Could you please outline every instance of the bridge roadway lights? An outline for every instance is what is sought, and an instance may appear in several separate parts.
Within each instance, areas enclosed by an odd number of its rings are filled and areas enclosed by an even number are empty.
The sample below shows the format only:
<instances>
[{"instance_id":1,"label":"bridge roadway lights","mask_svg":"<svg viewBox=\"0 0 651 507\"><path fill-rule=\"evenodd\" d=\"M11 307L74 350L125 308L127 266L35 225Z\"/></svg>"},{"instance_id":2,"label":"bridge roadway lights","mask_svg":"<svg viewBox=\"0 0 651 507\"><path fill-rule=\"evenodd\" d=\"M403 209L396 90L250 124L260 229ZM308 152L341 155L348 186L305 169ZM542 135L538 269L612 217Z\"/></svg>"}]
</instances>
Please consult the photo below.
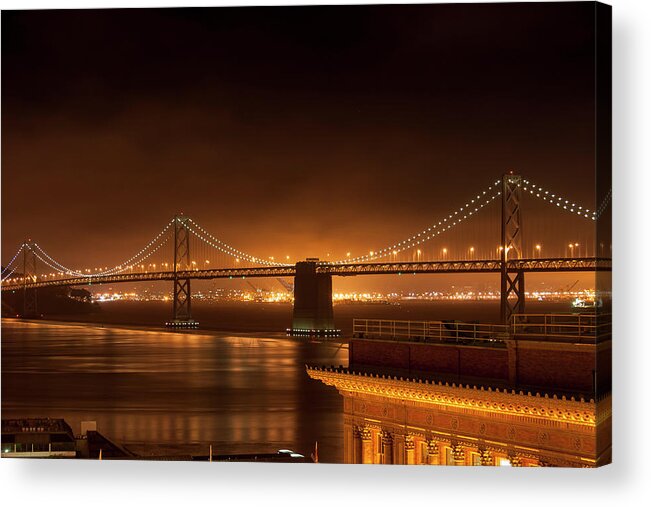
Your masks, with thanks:
<instances>
[{"instance_id":1,"label":"bridge roadway lights","mask_svg":"<svg viewBox=\"0 0 651 507\"><path fill-rule=\"evenodd\" d=\"M316 273L318 259L309 258L305 261L297 262L294 283L294 301L292 327L286 331L292 336L308 336L331 337L341 335L340 330L335 329L333 313L332 292L332 275L328 273Z\"/></svg>"}]
</instances>

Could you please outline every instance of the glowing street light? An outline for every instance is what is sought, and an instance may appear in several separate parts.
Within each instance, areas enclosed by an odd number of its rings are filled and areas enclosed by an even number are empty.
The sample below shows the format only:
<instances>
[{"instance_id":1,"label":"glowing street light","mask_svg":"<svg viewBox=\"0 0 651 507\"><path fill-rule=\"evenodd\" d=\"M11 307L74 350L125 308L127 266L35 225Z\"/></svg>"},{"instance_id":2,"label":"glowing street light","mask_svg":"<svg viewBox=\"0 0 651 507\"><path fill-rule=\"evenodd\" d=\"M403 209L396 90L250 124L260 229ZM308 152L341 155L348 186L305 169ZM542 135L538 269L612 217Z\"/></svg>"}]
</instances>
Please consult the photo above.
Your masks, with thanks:
<instances>
[{"instance_id":1,"label":"glowing street light","mask_svg":"<svg viewBox=\"0 0 651 507\"><path fill-rule=\"evenodd\" d=\"M536 252L539 258L540 258L541 254L541 246L540 244L536 244L535 246Z\"/></svg>"},{"instance_id":2,"label":"glowing street light","mask_svg":"<svg viewBox=\"0 0 651 507\"><path fill-rule=\"evenodd\" d=\"M417 260L420 261L421 259L421 253L422 253L420 249L417 249Z\"/></svg>"},{"instance_id":3,"label":"glowing street light","mask_svg":"<svg viewBox=\"0 0 651 507\"><path fill-rule=\"evenodd\" d=\"M469 250L470 256L472 259L474 256L474 251L475 251L474 247L471 246Z\"/></svg>"}]
</instances>

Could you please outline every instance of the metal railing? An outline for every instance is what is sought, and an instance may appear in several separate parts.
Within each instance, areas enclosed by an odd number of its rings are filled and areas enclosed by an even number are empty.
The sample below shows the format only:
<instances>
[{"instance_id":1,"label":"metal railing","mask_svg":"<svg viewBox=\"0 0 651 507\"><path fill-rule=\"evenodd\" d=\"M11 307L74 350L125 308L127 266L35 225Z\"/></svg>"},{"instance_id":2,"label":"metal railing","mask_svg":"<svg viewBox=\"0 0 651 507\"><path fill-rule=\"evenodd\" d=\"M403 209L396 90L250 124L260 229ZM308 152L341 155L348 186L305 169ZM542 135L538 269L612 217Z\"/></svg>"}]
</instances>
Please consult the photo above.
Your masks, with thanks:
<instances>
[{"instance_id":1,"label":"metal railing","mask_svg":"<svg viewBox=\"0 0 651 507\"><path fill-rule=\"evenodd\" d=\"M317 273L344 276L375 274L440 273L499 273L501 269L501 262L495 258L486 260L402 262L335 264L325 263L319 264L316 269ZM120 273L92 276L72 276L60 279L41 279L25 284L19 281L0 283L0 291L11 291L52 286L75 286L108 283L173 280L175 276L174 271L161 271L157 272L138 272ZM507 261L509 270L531 272L548 272L611 271L611 259L589 258L549 258L547 259L515 259ZM176 272L176 278L199 279L274 277L288 277L297 275L295 265L281 265L246 268L233 268L199 269Z\"/></svg>"},{"instance_id":2,"label":"metal railing","mask_svg":"<svg viewBox=\"0 0 651 507\"><path fill-rule=\"evenodd\" d=\"M510 325L502 325L454 321L423 321L368 319L353 319L353 337L416 342L488 345L504 344L508 340L532 340L577 343L594 343L606 340L611 338L611 314L575 313L573 314L513 314Z\"/></svg>"},{"instance_id":3,"label":"metal railing","mask_svg":"<svg viewBox=\"0 0 651 507\"><path fill-rule=\"evenodd\" d=\"M455 321L420 321L369 319L353 319L353 337L368 337L402 341L432 342L493 345L504 342L508 337L508 326L491 324L471 323Z\"/></svg>"},{"instance_id":4,"label":"metal railing","mask_svg":"<svg viewBox=\"0 0 651 507\"><path fill-rule=\"evenodd\" d=\"M35 444L31 443L2 443L1 447L2 449L2 453L32 453L55 452L59 452L68 451L73 452L76 450L76 446L75 442L54 442L50 443L39 443Z\"/></svg>"},{"instance_id":5,"label":"metal railing","mask_svg":"<svg viewBox=\"0 0 651 507\"><path fill-rule=\"evenodd\" d=\"M570 314L513 314L509 333L516 339L527 339L549 341L563 341L577 343L592 343L610 339L612 334L612 325L611 314L581 313L574 313Z\"/></svg>"}]
</instances>

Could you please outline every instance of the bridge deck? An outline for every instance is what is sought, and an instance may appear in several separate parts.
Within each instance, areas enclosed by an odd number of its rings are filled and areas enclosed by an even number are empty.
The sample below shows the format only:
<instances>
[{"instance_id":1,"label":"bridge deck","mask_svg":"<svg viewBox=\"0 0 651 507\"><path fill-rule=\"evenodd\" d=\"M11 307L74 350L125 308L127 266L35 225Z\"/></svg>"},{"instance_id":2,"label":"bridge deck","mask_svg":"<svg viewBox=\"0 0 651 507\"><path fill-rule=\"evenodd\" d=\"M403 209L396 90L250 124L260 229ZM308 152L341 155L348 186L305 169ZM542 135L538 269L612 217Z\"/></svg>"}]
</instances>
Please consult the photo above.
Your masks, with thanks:
<instances>
[{"instance_id":1,"label":"bridge deck","mask_svg":"<svg viewBox=\"0 0 651 507\"><path fill-rule=\"evenodd\" d=\"M130 273L96 276L44 279L37 279L29 283L2 283L1 291L58 286L76 286L128 282L163 281L172 281L175 277L179 279L222 279L280 277L292 277L296 275L296 269L294 265L282 266L245 268L201 269L175 272L170 271L137 273ZM466 261L400 262L334 264L324 263L317 265L317 273L323 273L335 276L346 276L396 274L486 273L499 273L502 267L500 260L470 260ZM506 269L510 272L556 272L611 271L611 259L599 258L549 258L547 259L519 259L506 261Z\"/></svg>"}]
</instances>

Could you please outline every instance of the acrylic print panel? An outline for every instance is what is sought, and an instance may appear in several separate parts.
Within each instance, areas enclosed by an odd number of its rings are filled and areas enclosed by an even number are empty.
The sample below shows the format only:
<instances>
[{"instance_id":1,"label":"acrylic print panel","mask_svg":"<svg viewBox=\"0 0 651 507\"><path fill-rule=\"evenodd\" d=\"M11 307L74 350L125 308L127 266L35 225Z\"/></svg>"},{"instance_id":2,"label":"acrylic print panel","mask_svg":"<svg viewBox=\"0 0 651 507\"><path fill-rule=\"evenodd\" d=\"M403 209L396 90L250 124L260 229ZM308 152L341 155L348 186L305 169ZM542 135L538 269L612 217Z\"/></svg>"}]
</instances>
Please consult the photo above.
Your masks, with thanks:
<instances>
[{"instance_id":1,"label":"acrylic print panel","mask_svg":"<svg viewBox=\"0 0 651 507\"><path fill-rule=\"evenodd\" d=\"M610 126L610 6L589 2L554 3L35 11L3 11L2 426L2 458L53 458L534 467L594 467L610 462L611 239Z\"/></svg>"}]
</instances>

